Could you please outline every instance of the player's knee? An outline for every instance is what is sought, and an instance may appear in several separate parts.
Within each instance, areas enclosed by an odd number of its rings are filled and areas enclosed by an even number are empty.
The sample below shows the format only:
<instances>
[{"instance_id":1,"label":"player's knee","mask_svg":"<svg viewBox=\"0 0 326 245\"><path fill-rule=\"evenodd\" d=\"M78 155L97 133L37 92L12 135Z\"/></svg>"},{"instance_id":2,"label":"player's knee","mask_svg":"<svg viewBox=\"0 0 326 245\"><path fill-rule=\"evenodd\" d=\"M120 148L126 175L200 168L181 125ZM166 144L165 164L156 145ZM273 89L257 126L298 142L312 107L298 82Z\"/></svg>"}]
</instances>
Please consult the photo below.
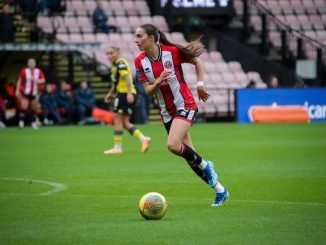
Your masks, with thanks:
<instances>
[{"instance_id":1,"label":"player's knee","mask_svg":"<svg viewBox=\"0 0 326 245\"><path fill-rule=\"evenodd\" d=\"M169 141L168 140L167 145L168 150L172 152L173 153L178 154L180 151L180 144L179 144L176 142Z\"/></svg>"}]
</instances>

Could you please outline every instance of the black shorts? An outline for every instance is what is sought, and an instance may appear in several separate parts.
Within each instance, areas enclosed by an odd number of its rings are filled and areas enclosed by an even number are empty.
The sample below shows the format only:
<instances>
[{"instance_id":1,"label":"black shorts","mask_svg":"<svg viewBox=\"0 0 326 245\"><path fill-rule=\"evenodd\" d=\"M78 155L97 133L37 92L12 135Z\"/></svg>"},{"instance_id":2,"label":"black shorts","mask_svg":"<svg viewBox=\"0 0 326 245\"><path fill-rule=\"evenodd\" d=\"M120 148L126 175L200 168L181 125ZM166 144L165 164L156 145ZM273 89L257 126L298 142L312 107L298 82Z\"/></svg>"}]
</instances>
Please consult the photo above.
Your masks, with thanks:
<instances>
[{"instance_id":1,"label":"black shorts","mask_svg":"<svg viewBox=\"0 0 326 245\"><path fill-rule=\"evenodd\" d=\"M31 95L27 95L23 93L20 94L27 100L32 101L36 99L36 96Z\"/></svg>"},{"instance_id":2,"label":"black shorts","mask_svg":"<svg viewBox=\"0 0 326 245\"><path fill-rule=\"evenodd\" d=\"M169 134L170 129L173 121L175 118L178 118L186 121L192 124L194 123L196 119L197 111L195 110L190 110L184 109L182 110L178 110L173 118L168 122L164 123L165 128L168 134Z\"/></svg>"},{"instance_id":3,"label":"black shorts","mask_svg":"<svg viewBox=\"0 0 326 245\"><path fill-rule=\"evenodd\" d=\"M120 113L131 116L132 115L134 106L137 98L135 94L133 94L134 98L134 102L131 104L130 105L127 101L127 93L118 93L116 97L113 102L113 111L116 113Z\"/></svg>"}]
</instances>

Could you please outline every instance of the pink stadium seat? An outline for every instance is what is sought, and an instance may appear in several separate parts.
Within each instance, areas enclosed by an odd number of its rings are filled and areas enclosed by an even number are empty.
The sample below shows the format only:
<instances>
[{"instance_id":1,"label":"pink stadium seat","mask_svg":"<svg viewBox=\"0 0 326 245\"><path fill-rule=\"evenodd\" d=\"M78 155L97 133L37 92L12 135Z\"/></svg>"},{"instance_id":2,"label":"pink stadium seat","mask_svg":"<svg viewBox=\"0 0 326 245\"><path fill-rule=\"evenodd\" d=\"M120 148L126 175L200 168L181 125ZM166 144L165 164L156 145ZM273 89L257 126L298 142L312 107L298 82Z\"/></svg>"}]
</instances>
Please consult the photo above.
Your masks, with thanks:
<instances>
[{"instance_id":1,"label":"pink stadium seat","mask_svg":"<svg viewBox=\"0 0 326 245\"><path fill-rule=\"evenodd\" d=\"M231 72L243 72L243 71L242 67L240 63L236 61L232 61L228 63L229 69Z\"/></svg>"},{"instance_id":2,"label":"pink stadium seat","mask_svg":"<svg viewBox=\"0 0 326 245\"><path fill-rule=\"evenodd\" d=\"M258 82L262 82L262 79L259 73L258 72L250 71L252 72L248 72L247 75L250 81L254 81L258 83Z\"/></svg>"},{"instance_id":3,"label":"pink stadium seat","mask_svg":"<svg viewBox=\"0 0 326 245\"><path fill-rule=\"evenodd\" d=\"M204 67L206 72L209 73L214 73L218 71L217 68L216 63L210 62L204 62Z\"/></svg>"},{"instance_id":4,"label":"pink stadium seat","mask_svg":"<svg viewBox=\"0 0 326 245\"><path fill-rule=\"evenodd\" d=\"M164 32L167 31L169 31L167 23L164 17L163 16L155 15L154 17L153 15L152 21L153 19L153 24L157 26L157 28Z\"/></svg>"},{"instance_id":5,"label":"pink stadium seat","mask_svg":"<svg viewBox=\"0 0 326 245\"><path fill-rule=\"evenodd\" d=\"M126 1L122 1L122 5L123 7L126 11L128 16L135 16L139 14L138 8L136 6L134 1L128 0L124 0Z\"/></svg>"},{"instance_id":6,"label":"pink stadium seat","mask_svg":"<svg viewBox=\"0 0 326 245\"><path fill-rule=\"evenodd\" d=\"M136 2L135 0L135 5L138 10L138 12L139 12L141 16L148 16L150 15L150 11L146 1L144 0L137 0ZM146 22L149 23L151 22Z\"/></svg>"},{"instance_id":7,"label":"pink stadium seat","mask_svg":"<svg viewBox=\"0 0 326 245\"><path fill-rule=\"evenodd\" d=\"M304 34L309 37L313 39L316 39L316 32L314 31L305 31Z\"/></svg>"},{"instance_id":8,"label":"pink stadium seat","mask_svg":"<svg viewBox=\"0 0 326 245\"><path fill-rule=\"evenodd\" d=\"M128 21L133 30L133 31L142 24L141 20L139 16L129 16L128 19Z\"/></svg>"},{"instance_id":9,"label":"pink stadium seat","mask_svg":"<svg viewBox=\"0 0 326 245\"><path fill-rule=\"evenodd\" d=\"M75 44L82 43L84 42L83 36L81 34L73 33L71 34L70 35L70 42L73 43L77 43Z\"/></svg>"},{"instance_id":10,"label":"pink stadium seat","mask_svg":"<svg viewBox=\"0 0 326 245\"><path fill-rule=\"evenodd\" d=\"M45 33L52 33L53 29L52 31L52 23L50 18L45 16L39 16L37 19L37 26L42 29Z\"/></svg>"},{"instance_id":11,"label":"pink stadium seat","mask_svg":"<svg viewBox=\"0 0 326 245\"><path fill-rule=\"evenodd\" d=\"M68 29L70 33L76 33L80 31L79 27L79 23L78 23L76 18L74 17L65 17L64 19L63 17L64 24Z\"/></svg>"},{"instance_id":12,"label":"pink stadium seat","mask_svg":"<svg viewBox=\"0 0 326 245\"><path fill-rule=\"evenodd\" d=\"M56 39L63 43L68 43L70 42L70 38L68 34L64 33L60 33L56 35Z\"/></svg>"},{"instance_id":13,"label":"pink stadium seat","mask_svg":"<svg viewBox=\"0 0 326 245\"><path fill-rule=\"evenodd\" d=\"M242 84L246 84L244 85L248 84L249 80L249 79L246 73L242 72L238 72L234 73L235 78L239 85L240 87L241 85Z\"/></svg>"},{"instance_id":14,"label":"pink stadium seat","mask_svg":"<svg viewBox=\"0 0 326 245\"><path fill-rule=\"evenodd\" d=\"M221 73L228 73L230 72L228 64L224 62L218 62L217 64L216 62L217 71Z\"/></svg>"},{"instance_id":15,"label":"pink stadium seat","mask_svg":"<svg viewBox=\"0 0 326 245\"><path fill-rule=\"evenodd\" d=\"M96 7L96 1L90 0L86 0L88 1L84 1L85 8L91 12L92 13ZM102 2L104 2L103 0Z\"/></svg>"},{"instance_id":16,"label":"pink stadium seat","mask_svg":"<svg viewBox=\"0 0 326 245\"><path fill-rule=\"evenodd\" d=\"M88 11L84 4L84 1L78 0L73 0L75 1L71 1L71 5L70 5L72 12L73 10L76 14L77 15L85 15L89 12Z\"/></svg>"},{"instance_id":17,"label":"pink stadium seat","mask_svg":"<svg viewBox=\"0 0 326 245\"><path fill-rule=\"evenodd\" d=\"M96 41L102 43L107 43L108 41L108 35L104 33L97 33L95 34L96 38Z\"/></svg>"},{"instance_id":18,"label":"pink stadium seat","mask_svg":"<svg viewBox=\"0 0 326 245\"><path fill-rule=\"evenodd\" d=\"M125 42L127 42L131 44L134 42L134 35L131 33L122 33L121 36L121 40Z\"/></svg>"},{"instance_id":19,"label":"pink stadium seat","mask_svg":"<svg viewBox=\"0 0 326 245\"><path fill-rule=\"evenodd\" d=\"M128 20L128 17L124 16L117 16L115 19L115 25L118 26L121 31L122 32L126 32L130 33L132 30L132 29Z\"/></svg>"},{"instance_id":20,"label":"pink stadium seat","mask_svg":"<svg viewBox=\"0 0 326 245\"><path fill-rule=\"evenodd\" d=\"M217 84L225 82L224 81L224 80L221 74L219 73L211 73L207 78L206 80L205 78L205 82L209 83L213 83Z\"/></svg>"},{"instance_id":21,"label":"pink stadium seat","mask_svg":"<svg viewBox=\"0 0 326 245\"><path fill-rule=\"evenodd\" d=\"M184 33L178 32L172 32L171 35L171 40L174 42L178 43L182 43L186 42L185 38L183 34Z\"/></svg>"},{"instance_id":22,"label":"pink stadium seat","mask_svg":"<svg viewBox=\"0 0 326 245\"><path fill-rule=\"evenodd\" d=\"M90 18L86 16L78 16L77 18L77 22L80 28L83 33L93 32L93 24L91 22Z\"/></svg>"},{"instance_id":23,"label":"pink stadium seat","mask_svg":"<svg viewBox=\"0 0 326 245\"><path fill-rule=\"evenodd\" d=\"M108 41L113 43L115 44L119 44L121 41L121 35L118 33L110 33L108 36Z\"/></svg>"},{"instance_id":24,"label":"pink stadium seat","mask_svg":"<svg viewBox=\"0 0 326 245\"><path fill-rule=\"evenodd\" d=\"M224 60L221 53L217 51L213 51L209 52L209 53L211 60L211 61L218 62L224 62Z\"/></svg>"},{"instance_id":25,"label":"pink stadium seat","mask_svg":"<svg viewBox=\"0 0 326 245\"><path fill-rule=\"evenodd\" d=\"M83 36L83 42L86 43L95 43L97 42L96 35L92 33L84 33Z\"/></svg>"},{"instance_id":26,"label":"pink stadium seat","mask_svg":"<svg viewBox=\"0 0 326 245\"><path fill-rule=\"evenodd\" d=\"M235 82L233 81L237 81L236 80L235 76L231 73L224 73L220 74L222 75L224 81L230 83Z\"/></svg>"},{"instance_id":27,"label":"pink stadium seat","mask_svg":"<svg viewBox=\"0 0 326 245\"><path fill-rule=\"evenodd\" d=\"M140 19L142 24L148 24L152 23L152 17L150 16L142 16L141 14Z\"/></svg>"},{"instance_id":28,"label":"pink stadium seat","mask_svg":"<svg viewBox=\"0 0 326 245\"><path fill-rule=\"evenodd\" d=\"M126 12L122 5L121 1L113 0L115 1L110 1L110 6L115 16L126 16Z\"/></svg>"}]
</instances>

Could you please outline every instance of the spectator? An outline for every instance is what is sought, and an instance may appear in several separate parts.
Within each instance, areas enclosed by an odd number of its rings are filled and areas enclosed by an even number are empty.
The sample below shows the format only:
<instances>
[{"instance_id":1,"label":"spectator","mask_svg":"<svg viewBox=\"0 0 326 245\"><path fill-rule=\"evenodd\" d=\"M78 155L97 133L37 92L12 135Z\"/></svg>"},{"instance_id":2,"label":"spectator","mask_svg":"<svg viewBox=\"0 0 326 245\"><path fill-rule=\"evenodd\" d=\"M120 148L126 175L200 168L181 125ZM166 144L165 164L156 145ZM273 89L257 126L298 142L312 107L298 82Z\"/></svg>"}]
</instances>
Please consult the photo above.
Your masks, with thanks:
<instances>
[{"instance_id":1,"label":"spectator","mask_svg":"<svg viewBox=\"0 0 326 245\"><path fill-rule=\"evenodd\" d=\"M108 15L104 12L106 11L102 8L102 4L101 1L97 1L96 4L97 6L93 13L92 17L93 21L93 24L95 28L95 32L100 32L109 33L112 29L113 33L117 31L117 27L112 25L108 25Z\"/></svg>"},{"instance_id":2,"label":"spectator","mask_svg":"<svg viewBox=\"0 0 326 245\"><path fill-rule=\"evenodd\" d=\"M5 121L6 107L5 103L1 96L0 97L0 128L6 128L6 126L4 122Z\"/></svg>"},{"instance_id":3,"label":"spectator","mask_svg":"<svg viewBox=\"0 0 326 245\"><path fill-rule=\"evenodd\" d=\"M246 88L257 88L256 82L251 80L247 85Z\"/></svg>"},{"instance_id":4,"label":"spectator","mask_svg":"<svg viewBox=\"0 0 326 245\"><path fill-rule=\"evenodd\" d=\"M12 18L9 14L10 8L9 10L9 5L3 5L2 9L2 13L0 13L0 42L7 43L14 42L14 38L15 30L14 23Z\"/></svg>"},{"instance_id":5,"label":"spectator","mask_svg":"<svg viewBox=\"0 0 326 245\"><path fill-rule=\"evenodd\" d=\"M23 128L25 124L25 118L30 106L32 110L32 117L33 119L32 126L35 130L38 128L36 119L37 121L36 113L39 107L38 99L39 89L40 85L45 83L45 79L43 73L40 69L36 67L36 59L30 58L27 63L27 68L22 69L20 73L19 78L17 82L16 90L15 94L18 100L20 105L19 120L19 128Z\"/></svg>"},{"instance_id":6,"label":"spectator","mask_svg":"<svg viewBox=\"0 0 326 245\"><path fill-rule=\"evenodd\" d=\"M56 122L60 124L63 122L61 116L60 118L59 110L54 91L54 85L50 84L47 84L45 88L42 92L40 98L40 103L43 111L44 119L43 121L45 125L48 125L52 123L49 119L49 115L51 115Z\"/></svg>"},{"instance_id":7,"label":"spectator","mask_svg":"<svg viewBox=\"0 0 326 245\"><path fill-rule=\"evenodd\" d=\"M147 95L144 89L140 83L138 81L136 77L134 79L134 84L137 91L140 106L139 104L139 106L143 123L147 123L149 120L150 99Z\"/></svg>"},{"instance_id":8,"label":"spectator","mask_svg":"<svg viewBox=\"0 0 326 245\"><path fill-rule=\"evenodd\" d=\"M268 88L278 88L279 86L278 77L277 79L276 75L272 74L269 74L267 77L267 83L266 81Z\"/></svg>"},{"instance_id":9,"label":"spectator","mask_svg":"<svg viewBox=\"0 0 326 245\"><path fill-rule=\"evenodd\" d=\"M86 118L87 114L90 115L95 107L96 105L95 99L95 95L92 89L89 88L87 81L82 81L79 88L76 89L75 94L75 99L78 110L80 123L82 123Z\"/></svg>"},{"instance_id":10,"label":"spectator","mask_svg":"<svg viewBox=\"0 0 326 245\"><path fill-rule=\"evenodd\" d=\"M60 83L60 88L61 89L57 90L56 97L59 108L59 110L62 108L67 117L67 123L70 124L72 123L72 118L74 111L73 100L71 90L71 86L66 81L62 80Z\"/></svg>"},{"instance_id":11,"label":"spectator","mask_svg":"<svg viewBox=\"0 0 326 245\"><path fill-rule=\"evenodd\" d=\"M294 88L307 88L308 87L305 83L303 79L301 77L297 77L296 81L294 85Z\"/></svg>"}]
</instances>

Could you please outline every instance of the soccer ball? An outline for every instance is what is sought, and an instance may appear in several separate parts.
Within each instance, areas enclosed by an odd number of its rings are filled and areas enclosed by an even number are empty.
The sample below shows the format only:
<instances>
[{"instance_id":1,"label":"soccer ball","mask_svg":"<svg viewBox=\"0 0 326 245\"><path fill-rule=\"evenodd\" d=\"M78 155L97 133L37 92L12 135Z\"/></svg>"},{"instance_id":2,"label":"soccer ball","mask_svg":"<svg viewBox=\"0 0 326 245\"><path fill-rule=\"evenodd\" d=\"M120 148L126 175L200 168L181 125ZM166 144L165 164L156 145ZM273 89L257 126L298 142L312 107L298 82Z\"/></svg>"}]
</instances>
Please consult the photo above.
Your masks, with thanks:
<instances>
[{"instance_id":1,"label":"soccer ball","mask_svg":"<svg viewBox=\"0 0 326 245\"><path fill-rule=\"evenodd\" d=\"M158 220L162 218L166 213L167 209L167 202L164 196L159 193L155 192L151 192L146 194L140 199L139 204L139 209L140 213L145 219L150 220Z\"/></svg>"}]
</instances>

